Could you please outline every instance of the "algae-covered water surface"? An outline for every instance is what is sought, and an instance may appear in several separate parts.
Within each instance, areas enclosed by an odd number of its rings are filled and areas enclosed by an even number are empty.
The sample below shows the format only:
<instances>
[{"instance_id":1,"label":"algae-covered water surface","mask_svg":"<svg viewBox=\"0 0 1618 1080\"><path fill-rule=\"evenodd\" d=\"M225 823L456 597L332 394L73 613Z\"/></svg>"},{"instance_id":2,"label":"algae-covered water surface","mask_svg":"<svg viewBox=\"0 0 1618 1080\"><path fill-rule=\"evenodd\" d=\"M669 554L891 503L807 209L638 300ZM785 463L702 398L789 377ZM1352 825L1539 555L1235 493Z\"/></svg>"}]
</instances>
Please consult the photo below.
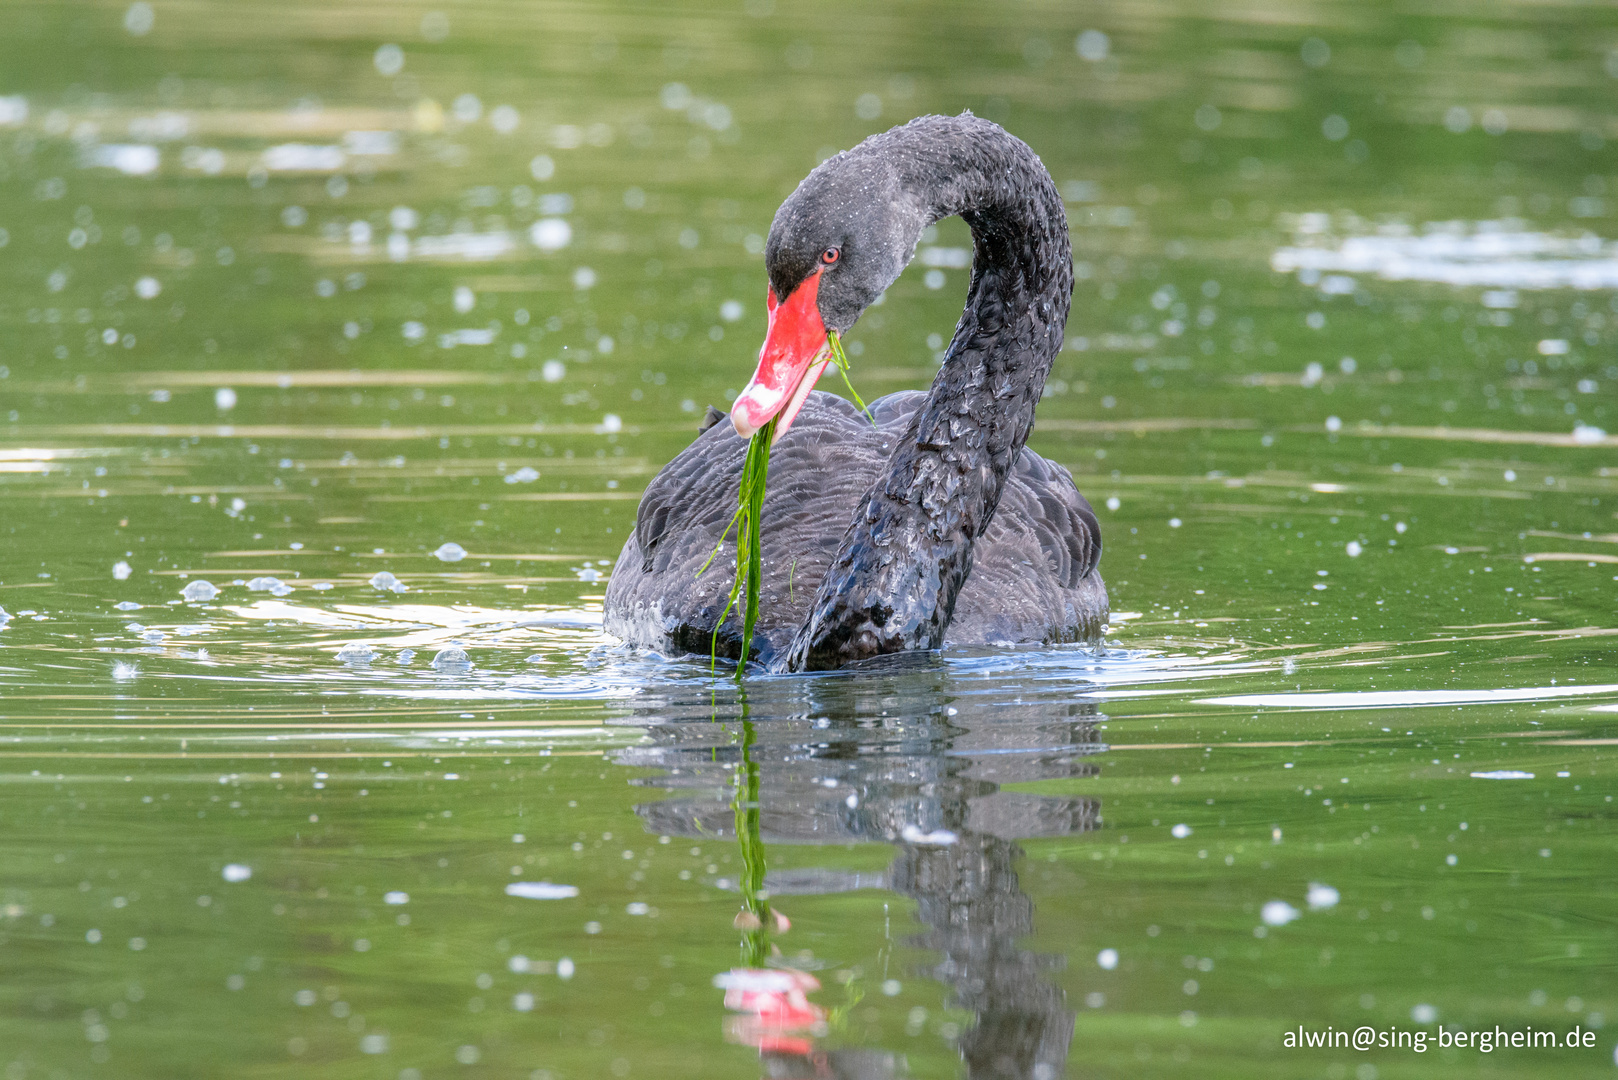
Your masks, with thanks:
<instances>
[{"instance_id":1,"label":"algae-covered water surface","mask_svg":"<svg viewBox=\"0 0 1618 1080\"><path fill-rule=\"evenodd\" d=\"M1590 6L1452 7L1004 3L444 4L12 3L0 41L0 1064L5 1080L112 1077L1142 1077L1609 1076L1617 1038L1618 406L1618 15ZM914 115L971 108L1028 141L1061 185L1076 249L1074 310L1029 445L1070 469L1100 516L1113 618L1103 647L962 651L827 675L730 677L723 664L629 653L600 630L603 592L647 481L747 379L765 328L763 240L777 204L819 159ZM862 396L928 385L966 293L971 236L955 219L928 233L913 265L842 341Z\"/></svg>"}]
</instances>

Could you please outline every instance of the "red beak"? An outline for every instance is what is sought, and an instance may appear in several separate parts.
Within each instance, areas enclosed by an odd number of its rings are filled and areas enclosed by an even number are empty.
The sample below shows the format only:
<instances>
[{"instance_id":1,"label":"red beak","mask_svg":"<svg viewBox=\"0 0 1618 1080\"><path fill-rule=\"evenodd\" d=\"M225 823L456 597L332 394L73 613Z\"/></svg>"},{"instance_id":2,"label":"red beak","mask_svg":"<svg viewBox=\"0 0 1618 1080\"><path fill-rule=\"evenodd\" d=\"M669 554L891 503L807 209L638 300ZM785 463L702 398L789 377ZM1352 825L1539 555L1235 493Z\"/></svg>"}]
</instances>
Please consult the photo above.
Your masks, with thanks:
<instances>
[{"instance_id":1,"label":"red beak","mask_svg":"<svg viewBox=\"0 0 1618 1080\"><path fill-rule=\"evenodd\" d=\"M780 303L771 289L767 296L768 330L755 374L733 404L730 416L736 432L747 439L774 418L778 418L773 442L784 436L829 361L829 346L826 329L818 310L817 299L820 272L819 268Z\"/></svg>"}]
</instances>

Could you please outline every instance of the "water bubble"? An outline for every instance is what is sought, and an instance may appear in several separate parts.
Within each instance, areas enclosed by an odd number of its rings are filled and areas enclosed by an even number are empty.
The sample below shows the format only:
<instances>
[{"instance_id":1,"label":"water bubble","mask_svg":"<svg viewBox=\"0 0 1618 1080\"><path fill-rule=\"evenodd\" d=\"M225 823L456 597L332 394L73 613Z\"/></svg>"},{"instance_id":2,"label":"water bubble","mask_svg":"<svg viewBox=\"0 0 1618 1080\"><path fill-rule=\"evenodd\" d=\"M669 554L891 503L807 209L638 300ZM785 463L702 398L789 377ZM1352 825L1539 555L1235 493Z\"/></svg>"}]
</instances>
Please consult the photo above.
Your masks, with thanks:
<instances>
[{"instance_id":1,"label":"water bubble","mask_svg":"<svg viewBox=\"0 0 1618 1080\"><path fill-rule=\"evenodd\" d=\"M1100 951L1097 955L1097 962L1099 966L1105 970L1114 970L1117 966L1119 962L1119 955L1116 949L1111 948L1107 948Z\"/></svg>"},{"instance_id":2,"label":"water bubble","mask_svg":"<svg viewBox=\"0 0 1618 1080\"><path fill-rule=\"evenodd\" d=\"M533 994L528 992L521 992L513 996L512 1006L515 1011L524 1012L529 1012L534 1008L535 1002L535 998Z\"/></svg>"},{"instance_id":3,"label":"water bubble","mask_svg":"<svg viewBox=\"0 0 1618 1080\"><path fill-rule=\"evenodd\" d=\"M858 96L854 107L856 116L863 120L874 120L880 117L882 110L882 102L880 97L873 93L866 93Z\"/></svg>"},{"instance_id":4,"label":"water bubble","mask_svg":"<svg viewBox=\"0 0 1618 1080\"><path fill-rule=\"evenodd\" d=\"M453 294L453 305L456 312L463 314L471 312L476 303L476 296L472 289L463 285L455 288Z\"/></svg>"},{"instance_id":5,"label":"water bubble","mask_svg":"<svg viewBox=\"0 0 1618 1080\"><path fill-rule=\"evenodd\" d=\"M959 840L957 834L947 829L936 829L929 832L924 832L917 826L913 824L906 824L900 832L900 837L907 842L920 846L952 846Z\"/></svg>"},{"instance_id":6,"label":"water bubble","mask_svg":"<svg viewBox=\"0 0 1618 1080\"><path fill-rule=\"evenodd\" d=\"M1105 501L1106 508L1110 511L1117 511L1121 506L1121 500L1116 496L1111 496Z\"/></svg>"},{"instance_id":7,"label":"water bubble","mask_svg":"<svg viewBox=\"0 0 1618 1080\"><path fill-rule=\"evenodd\" d=\"M528 466L524 466L504 477L504 482L508 484L527 483L538 480L541 475L538 471Z\"/></svg>"},{"instance_id":8,"label":"water bubble","mask_svg":"<svg viewBox=\"0 0 1618 1080\"><path fill-rule=\"evenodd\" d=\"M1418 1024L1425 1025L1435 1023L1439 1015L1436 1006L1425 1003L1419 1003L1412 1008L1411 1015L1412 1021Z\"/></svg>"},{"instance_id":9,"label":"water bubble","mask_svg":"<svg viewBox=\"0 0 1618 1080\"><path fill-rule=\"evenodd\" d=\"M1328 43L1317 37L1309 37L1303 42L1300 50L1302 59L1306 66L1317 69L1323 67L1329 62L1331 55L1331 50Z\"/></svg>"},{"instance_id":10,"label":"water bubble","mask_svg":"<svg viewBox=\"0 0 1618 1080\"><path fill-rule=\"evenodd\" d=\"M233 863L225 865L222 871L222 877L226 882L237 883L249 880L253 874L250 867L244 864Z\"/></svg>"},{"instance_id":11,"label":"water bubble","mask_svg":"<svg viewBox=\"0 0 1618 1080\"><path fill-rule=\"evenodd\" d=\"M1110 51L1110 40L1107 34L1099 30L1090 29L1079 34L1075 40L1075 51L1080 58L1091 63L1099 62L1106 59Z\"/></svg>"},{"instance_id":12,"label":"water bubble","mask_svg":"<svg viewBox=\"0 0 1618 1080\"><path fill-rule=\"evenodd\" d=\"M564 980L571 979L575 971L575 966L573 961L567 957L563 957L557 962L556 969L556 973L558 977Z\"/></svg>"},{"instance_id":13,"label":"water bubble","mask_svg":"<svg viewBox=\"0 0 1618 1080\"><path fill-rule=\"evenodd\" d=\"M377 71L384 76L391 77L397 75L403 69L405 62L403 50L396 44L387 43L378 47L373 56L373 63Z\"/></svg>"},{"instance_id":14,"label":"water bubble","mask_svg":"<svg viewBox=\"0 0 1618 1080\"><path fill-rule=\"evenodd\" d=\"M156 278L149 276L143 276L135 282L134 292L139 298L148 300L157 297L162 289L161 283Z\"/></svg>"},{"instance_id":15,"label":"water bubble","mask_svg":"<svg viewBox=\"0 0 1618 1080\"><path fill-rule=\"evenodd\" d=\"M153 9L150 3L141 0L127 7L123 19L123 26L128 33L133 36L144 36L152 30L155 22L155 17Z\"/></svg>"},{"instance_id":16,"label":"water bubble","mask_svg":"<svg viewBox=\"0 0 1618 1080\"><path fill-rule=\"evenodd\" d=\"M467 556L467 552L460 544L453 542L445 542L432 552L433 556L444 562L457 562L462 560Z\"/></svg>"},{"instance_id":17,"label":"water bubble","mask_svg":"<svg viewBox=\"0 0 1618 1080\"><path fill-rule=\"evenodd\" d=\"M1338 890L1330 886L1316 882L1310 882L1306 899L1310 910L1328 909L1335 906L1340 900L1340 895Z\"/></svg>"},{"instance_id":18,"label":"water bubble","mask_svg":"<svg viewBox=\"0 0 1618 1080\"><path fill-rule=\"evenodd\" d=\"M1345 549L1346 554L1352 558L1356 558L1363 553L1363 546L1357 541L1351 540L1346 544Z\"/></svg>"},{"instance_id":19,"label":"water bubble","mask_svg":"<svg viewBox=\"0 0 1618 1080\"><path fill-rule=\"evenodd\" d=\"M577 267L573 273L572 280L575 289L584 290L592 288L597 282L597 274L591 267Z\"/></svg>"},{"instance_id":20,"label":"water bubble","mask_svg":"<svg viewBox=\"0 0 1618 1080\"><path fill-rule=\"evenodd\" d=\"M692 101L692 96L688 87L678 82L671 82L662 88L659 96L660 102L665 109L672 111L678 111L686 109Z\"/></svg>"},{"instance_id":21,"label":"water bubble","mask_svg":"<svg viewBox=\"0 0 1618 1080\"><path fill-rule=\"evenodd\" d=\"M733 299L725 300L720 306L719 311L720 316L723 321L732 323L741 319L744 313L744 306L740 301Z\"/></svg>"},{"instance_id":22,"label":"water bubble","mask_svg":"<svg viewBox=\"0 0 1618 1080\"><path fill-rule=\"evenodd\" d=\"M604 415L601 426L601 430L606 433L611 434L617 433L621 431L623 427L623 421L619 415L611 413Z\"/></svg>"},{"instance_id":23,"label":"water bubble","mask_svg":"<svg viewBox=\"0 0 1618 1080\"><path fill-rule=\"evenodd\" d=\"M1325 428L1330 433L1336 433L1341 431L1343 424L1341 419L1336 416L1328 416L1325 422Z\"/></svg>"},{"instance_id":24,"label":"water bubble","mask_svg":"<svg viewBox=\"0 0 1618 1080\"><path fill-rule=\"evenodd\" d=\"M509 134L516 130L520 123L520 115L517 109L509 105L499 105L490 113L490 122L495 131L501 134Z\"/></svg>"},{"instance_id":25,"label":"water bubble","mask_svg":"<svg viewBox=\"0 0 1618 1080\"><path fill-rule=\"evenodd\" d=\"M133 571L131 565L126 561L120 560L113 565L112 572L114 579L120 581L127 580L131 575Z\"/></svg>"},{"instance_id":26,"label":"water bubble","mask_svg":"<svg viewBox=\"0 0 1618 1080\"><path fill-rule=\"evenodd\" d=\"M560 381L565 375L565 366L561 361L552 359L546 362L542 367L542 376L544 381L552 383Z\"/></svg>"},{"instance_id":27,"label":"water bubble","mask_svg":"<svg viewBox=\"0 0 1618 1080\"><path fill-rule=\"evenodd\" d=\"M452 105L451 110L454 117L463 123L472 123L478 120L482 114L482 103L476 95L471 93L465 93L456 97Z\"/></svg>"},{"instance_id":28,"label":"water bubble","mask_svg":"<svg viewBox=\"0 0 1618 1080\"><path fill-rule=\"evenodd\" d=\"M1466 132L1471 127L1472 119L1470 112L1465 107L1457 105L1446 110L1443 122L1446 129L1453 133L1458 134Z\"/></svg>"},{"instance_id":29,"label":"water bubble","mask_svg":"<svg viewBox=\"0 0 1618 1080\"><path fill-rule=\"evenodd\" d=\"M462 670L469 669L472 665L466 650L458 645L453 644L438 651L434 656L431 662L434 667L440 670Z\"/></svg>"},{"instance_id":30,"label":"water bubble","mask_svg":"<svg viewBox=\"0 0 1618 1080\"><path fill-rule=\"evenodd\" d=\"M408 893L401 891L390 891L385 893L383 899L385 904L392 905L402 905L409 903L409 897Z\"/></svg>"},{"instance_id":31,"label":"water bubble","mask_svg":"<svg viewBox=\"0 0 1618 1080\"><path fill-rule=\"evenodd\" d=\"M336 654L336 659L341 662L348 663L368 663L375 659L378 655L374 647L366 643L350 643L343 646Z\"/></svg>"},{"instance_id":32,"label":"water bubble","mask_svg":"<svg viewBox=\"0 0 1618 1080\"><path fill-rule=\"evenodd\" d=\"M182 595L185 600L193 602L206 602L216 597L220 591L216 586L204 580L191 581L182 591Z\"/></svg>"},{"instance_id":33,"label":"water bubble","mask_svg":"<svg viewBox=\"0 0 1618 1080\"><path fill-rule=\"evenodd\" d=\"M566 220L559 218L545 218L534 222L529 228L529 238L533 245L541 251L558 251L568 246L572 237L572 227Z\"/></svg>"},{"instance_id":34,"label":"water bubble","mask_svg":"<svg viewBox=\"0 0 1618 1080\"><path fill-rule=\"evenodd\" d=\"M551 179L555 173L555 162L548 154L540 154L532 158L529 165L530 175L537 181L545 182Z\"/></svg>"},{"instance_id":35,"label":"water bubble","mask_svg":"<svg viewBox=\"0 0 1618 1080\"><path fill-rule=\"evenodd\" d=\"M1273 900L1266 903L1261 910L1261 919L1266 925L1276 927L1282 926L1300 917L1301 913L1285 901L1279 900Z\"/></svg>"}]
</instances>

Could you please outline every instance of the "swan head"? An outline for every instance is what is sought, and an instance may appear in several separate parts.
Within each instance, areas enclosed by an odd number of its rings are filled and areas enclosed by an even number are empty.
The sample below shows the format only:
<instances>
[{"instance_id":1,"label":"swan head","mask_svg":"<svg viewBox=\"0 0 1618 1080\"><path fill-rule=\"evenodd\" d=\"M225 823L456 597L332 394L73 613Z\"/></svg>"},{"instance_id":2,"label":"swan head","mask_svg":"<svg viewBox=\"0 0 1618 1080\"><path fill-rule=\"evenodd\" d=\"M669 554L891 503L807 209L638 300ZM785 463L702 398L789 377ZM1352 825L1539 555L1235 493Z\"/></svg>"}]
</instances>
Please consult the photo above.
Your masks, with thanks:
<instances>
[{"instance_id":1,"label":"swan head","mask_svg":"<svg viewBox=\"0 0 1618 1080\"><path fill-rule=\"evenodd\" d=\"M902 176L900 157L892 152L891 133L872 137L851 150L832 157L813 170L777 211L766 244L768 329L755 374L733 404L730 417L737 433L747 438L774 418L776 440L785 433L830 359L829 333L843 333L891 285L914 255L917 241L933 217Z\"/></svg>"}]
</instances>

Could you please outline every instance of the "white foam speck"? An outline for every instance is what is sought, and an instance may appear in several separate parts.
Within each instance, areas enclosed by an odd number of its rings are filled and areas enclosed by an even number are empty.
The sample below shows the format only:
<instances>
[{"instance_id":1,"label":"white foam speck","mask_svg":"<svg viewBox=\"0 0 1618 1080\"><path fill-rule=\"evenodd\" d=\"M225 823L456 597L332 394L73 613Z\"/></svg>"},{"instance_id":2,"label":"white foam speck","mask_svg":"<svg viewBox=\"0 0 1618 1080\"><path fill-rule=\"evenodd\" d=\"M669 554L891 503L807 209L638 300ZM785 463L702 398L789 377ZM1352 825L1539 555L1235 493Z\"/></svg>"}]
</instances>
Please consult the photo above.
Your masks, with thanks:
<instances>
[{"instance_id":1,"label":"white foam speck","mask_svg":"<svg viewBox=\"0 0 1618 1080\"><path fill-rule=\"evenodd\" d=\"M579 890L576 886L542 882L517 882L506 885L505 895L522 898L541 900L555 900L571 898L579 896ZM570 961L562 961L568 964L569 975L572 966ZM557 974L561 974L561 966L559 962Z\"/></svg>"},{"instance_id":2,"label":"white foam speck","mask_svg":"<svg viewBox=\"0 0 1618 1080\"><path fill-rule=\"evenodd\" d=\"M1490 771L1474 771L1469 773L1470 777L1476 778L1500 780L1535 779L1535 773L1518 770L1492 770Z\"/></svg>"},{"instance_id":3,"label":"white foam speck","mask_svg":"<svg viewBox=\"0 0 1618 1080\"><path fill-rule=\"evenodd\" d=\"M347 157L341 147L334 145L322 145L298 143L287 143L270 147L264 151L261 159L264 168L270 171L303 172L334 172L343 168Z\"/></svg>"},{"instance_id":4,"label":"white foam speck","mask_svg":"<svg viewBox=\"0 0 1618 1080\"><path fill-rule=\"evenodd\" d=\"M529 230L529 238L533 245L541 251L556 251L564 249L570 244L572 237L572 227L566 220L559 218L544 218L533 223Z\"/></svg>"},{"instance_id":5,"label":"white foam speck","mask_svg":"<svg viewBox=\"0 0 1618 1080\"><path fill-rule=\"evenodd\" d=\"M252 877L252 870L248 865L231 863L225 866L222 871L222 876L225 881L235 883L246 881Z\"/></svg>"},{"instance_id":6,"label":"white foam speck","mask_svg":"<svg viewBox=\"0 0 1618 1080\"><path fill-rule=\"evenodd\" d=\"M1282 926L1298 918L1301 913L1287 902L1279 900L1272 900L1264 905L1260 912L1262 921L1269 926Z\"/></svg>"},{"instance_id":7,"label":"white foam speck","mask_svg":"<svg viewBox=\"0 0 1618 1080\"><path fill-rule=\"evenodd\" d=\"M83 153L82 162L85 167L111 169L129 176L146 176L156 173L161 163L161 156L157 147L146 144L103 144L89 146Z\"/></svg>"},{"instance_id":8,"label":"white foam speck","mask_svg":"<svg viewBox=\"0 0 1618 1080\"><path fill-rule=\"evenodd\" d=\"M1172 836L1177 839L1182 839L1191 835L1193 831L1188 824L1180 823L1173 826L1170 831Z\"/></svg>"},{"instance_id":9,"label":"white foam speck","mask_svg":"<svg viewBox=\"0 0 1618 1080\"><path fill-rule=\"evenodd\" d=\"M408 893L401 891L390 891L384 894L384 903L390 905L403 905L408 903L410 898Z\"/></svg>"},{"instance_id":10,"label":"white foam speck","mask_svg":"<svg viewBox=\"0 0 1618 1080\"><path fill-rule=\"evenodd\" d=\"M1307 902L1310 909L1315 910L1327 909L1335 906L1340 900L1339 890L1321 883L1311 882L1308 887Z\"/></svg>"},{"instance_id":11,"label":"white foam speck","mask_svg":"<svg viewBox=\"0 0 1618 1080\"><path fill-rule=\"evenodd\" d=\"M132 568L128 562L120 560L114 564L112 571L114 578L119 581L127 580L132 574Z\"/></svg>"},{"instance_id":12,"label":"white foam speck","mask_svg":"<svg viewBox=\"0 0 1618 1080\"><path fill-rule=\"evenodd\" d=\"M1097 962L1099 966L1105 970L1113 970L1117 967L1119 960L1119 955L1116 949L1111 948L1107 948L1100 951L1097 956Z\"/></svg>"},{"instance_id":13,"label":"white foam speck","mask_svg":"<svg viewBox=\"0 0 1618 1080\"><path fill-rule=\"evenodd\" d=\"M907 824L900 832L901 838L907 842L922 846L949 846L955 844L958 838L954 832L946 829L938 829L925 833L917 826L913 824Z\"/></svg>"}]
</instances>

